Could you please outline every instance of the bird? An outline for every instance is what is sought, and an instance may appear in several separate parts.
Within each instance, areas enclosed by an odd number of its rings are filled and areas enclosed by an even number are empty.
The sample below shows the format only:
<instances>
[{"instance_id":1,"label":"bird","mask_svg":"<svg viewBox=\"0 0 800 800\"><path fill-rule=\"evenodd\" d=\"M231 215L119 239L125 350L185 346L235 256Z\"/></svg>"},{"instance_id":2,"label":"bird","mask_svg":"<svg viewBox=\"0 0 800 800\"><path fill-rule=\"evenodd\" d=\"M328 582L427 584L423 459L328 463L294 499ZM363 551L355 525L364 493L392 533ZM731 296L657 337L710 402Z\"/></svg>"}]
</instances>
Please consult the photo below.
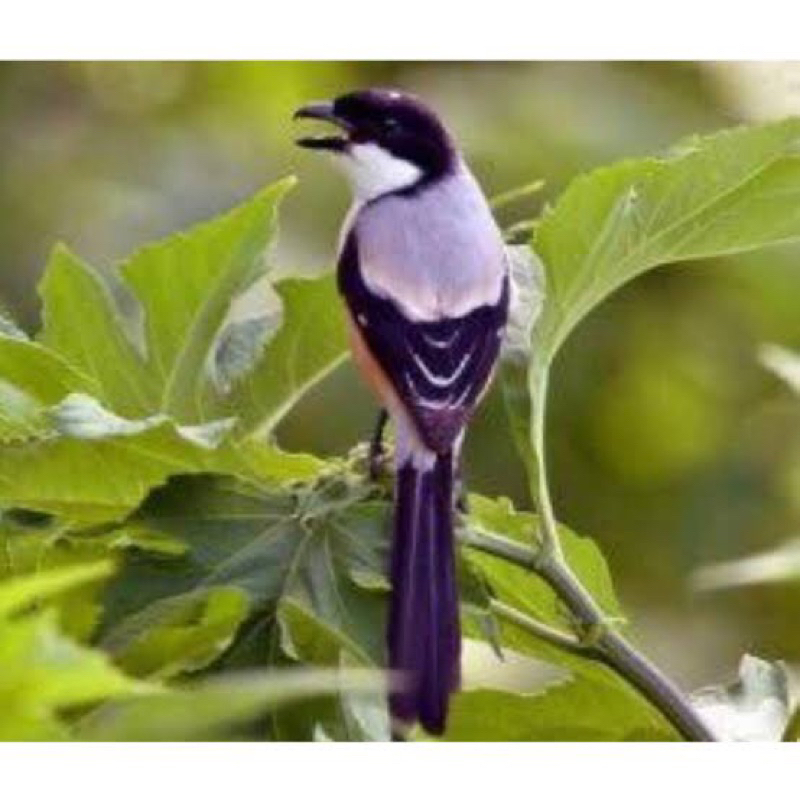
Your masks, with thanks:
<instances>
[{"instance_id":1,"label":"bird","mask_svg":"<svg viewBox=\"0 0 800 800\"><path fill-rule=\"evenodd\" d=\"M394 425L394 503L389 571L390 589L386 642L388 668L401 679L389 688L389 709L395 729L407 730L416 723L435 737L445 733L451 695L461 687L461 639L455 553L455 485L465 431L493 376L508 318L510 283L506 248L488 201L448 129L430 106L413 94L391 89L368 88L347 92L330 101L309 103L294 112L295 119L322 120L334 132L297 138L299 147L328 154L349 180L353 199L340 233L337 264L338 290L344 302L353 361Z\"/></svg>"}]
</instances>

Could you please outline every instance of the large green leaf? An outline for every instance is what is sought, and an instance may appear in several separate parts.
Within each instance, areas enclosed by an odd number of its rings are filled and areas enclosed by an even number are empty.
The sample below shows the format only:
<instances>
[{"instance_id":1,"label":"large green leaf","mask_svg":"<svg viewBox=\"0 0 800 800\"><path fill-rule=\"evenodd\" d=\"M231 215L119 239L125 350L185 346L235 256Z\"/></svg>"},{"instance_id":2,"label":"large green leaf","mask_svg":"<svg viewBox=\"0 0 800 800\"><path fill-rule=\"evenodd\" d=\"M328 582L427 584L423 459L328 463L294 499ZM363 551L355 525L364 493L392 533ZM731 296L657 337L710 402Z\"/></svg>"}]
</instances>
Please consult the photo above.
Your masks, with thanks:
<instances>
[{"instance_id":1,"label":"large green leaf","mask_svg":"<svg viewBox=\"0 0 800 800\"><path fill-rule=\"evenodd\" d=\"M175 473L230 472L254 480L276 478L282 480L306 479L317 473L321 465L313 458L286 454L269 445L255 442L221 442L233 423L225 420L196 426L179 426L162 414L133 421L113 414L86 395L71 395L51 412L52 429L60 435L0 448L0 505L21 507L55 514L84 523L95 523L122 519L142 502L150 490Z\"/></svg>"},{"instance_id":2,"label":"large green leaf","mask_svg":"<svg viewBox=\"0 0 800 800\"><path fill-rule=\"evenodd\" d=\"M520 378L525 346L513 348L504 375L508 411L517 443L530 472L532 496L543 517L544 535L556 536L545 464L545 409L549 369L558 350L575 326L608 295L641 273L666 264L741 252L800 239L800 119L734 130L685 142L666 158L627 161L577 178L536 226L531 245L544 269L545 298L539 311L536 292L522 293L522 321L533 325L528 353L527 397ZM582 678L619 680L603 668L539 640L534 649L541 655L567 666ZM536 587L529 583L513 602L512 586L505 584L511 605L521 606L533 616L547 620L535 598ZM504 624L503 638L529 653L536 639ZM570 548L569 537L561 531L567 563L586 582ZM520 285L536 286L538 261L534 259ZM490 582L503 590L504 576L488 573ZM496 573L502 568L485 565Z\"/></svg>"},{"instance_id":3,"label":"large green leaf","mask_svg":"<svg viewBox=\"0 0 800 800\"><path fill-rule=\"evenodd\" d=\"M120 267L120 277L137 302L143 316L144 342L136 345L135 321L122 315L107 286L91 269L61 246L54 251L41 286L44 325L39 340L94 380L98 390L93 393L114 412L133 417L165 412L181 423L202 423L218 416L207 368L218 335L235 299L267 272L265 250L275 231L277 203L293 182L288 180L270 186L236 209L187 231L141 249Z\"/></svg>"},{"instance_id":4,"label":"large green leaf","mask_svg":"<svg viewBox=\"0 0 800 800\"><path fill-rule=\"evenodd\" d=\"M598 303L626 281L661 264L733 253L800 238L800 120L793 119L757 127L736 129L685 141L668 158L631 160L592 172L575 180L537 226L532 245L545 265L547 290L543 311L536 327L535 346L539 358L547 362L575 325Z\"/></svg>"},{"instance_id":5,"label":"large green leaf","mask_svg":"<svg viewBox=\"0 0 800 800\"><path fill-rule=\"evenodd\" d=\"M161 409L182 421L203 422L218 416L207 382L206 366L212 354L218 334L234 300L267 272L265 249L275 232L277 203L295 181L288 179L265 189L247 203L216 219L160 243L143 248L121 267L122 275L145 311L147 353L159 376Z\"/></svg>"},{"instance_id":6,"label":"large green leaf","mask_svg":"<svg viewBox=\"0 0 800 800\"><path fill-rule=\"evenodd\" d=\"M175 596L216 587L234 587L246 593L256 614L276 608L286 650L295 656L302 648L308 623L323 627L327 636L365 663L382 659L383 592L377 589L383 581L386 545L386 505L369 499L370 488L344 476L333 476L294 490L268 490L216 478L183 478L158 491L145 506L134 524L175 537L187 544L186 555L168 560L130 554L120 580L111 587L108 599L106 626L109 640L115 637L119 621ZM330 659L319 657L316 661L330 664Z\"/></svg>"},{"instance_id":7,"label":"large green leaf","mask_svg":"<svg viewBox=\"0 0 800 800\"><path fill-rule=\"evenodd\" d=\"M516 437L523 457L531 469L533 494L544 503L544 417L549 368L561 344L577 324L607 296L631 279L661 265L736 253L800 239L800 120L792 119L755 127L735 129L683 142L669 156L625 161L578 177L537 224L531 244L545 271L545 299L531 336L528 382L530 406L520 399L519 383L513 371L509 383L515 402L510 404L512 424L517 431L528 428L528 442Z\"/></svg>"},{"instance_id":8,"label":"large green leaf","mask_svg":"<svg viewBox=\"0 0 800 800\"><path fill-rule=\"evenodd\" d=\"M345 344L340 307L331 278L285 280L270 287L265 251L275 231L277 204L291 182L285 181L269 187L229 213L138 252L121 266L118 290L61 246L54 251L41 286L44 324L38 342L32 342L9 323L0 330L0 441L10 446L0 448L0 506L27 508L56 514L80 524L119 520L136 508L154 487L174 474L200 472L228 473L257 482L289 482L314 477L322 465L311 457L287 455L263 439L303 392L342 360ZM258 280L263 282L252 311L263 316L227 323L237 304ZM123 314L117 298L126 291L138 313ZM251 325L268 315L270 325Z\"/></svg>"},{"instance_id":9,"label":"large green leaf","mask_svg":"<svg viewBox=\"0 0 800 800\"><path fill-rule=\"evenodd\" d=\"M537 696L486 689L474 689L454 696L445 738L450 741L609 741L674 740L675 736L663 720L645 704L633 702L630 695L584 678L578 678L548 689Z\"/></svg>"}]
</instances>

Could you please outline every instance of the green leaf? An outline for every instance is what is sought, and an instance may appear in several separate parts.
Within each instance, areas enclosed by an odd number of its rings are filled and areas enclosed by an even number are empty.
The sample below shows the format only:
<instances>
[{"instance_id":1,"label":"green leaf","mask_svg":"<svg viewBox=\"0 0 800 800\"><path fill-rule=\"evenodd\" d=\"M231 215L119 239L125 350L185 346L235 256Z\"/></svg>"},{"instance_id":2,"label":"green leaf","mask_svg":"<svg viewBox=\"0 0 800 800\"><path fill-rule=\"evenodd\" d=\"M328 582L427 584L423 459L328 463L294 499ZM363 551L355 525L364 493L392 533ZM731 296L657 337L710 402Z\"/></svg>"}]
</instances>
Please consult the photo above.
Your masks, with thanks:
<instances>
[{"instance_id":1,"label":"green leaf","mask_svg":"<svg viewBox=\"0 0 800 800\"><path fill-rule=\"evenodd\" d=\"M556 598L549 586L533 573L524 571L518 566L489 555L467 550L469 559L487 576L496 595L545 622L556 625L563 623L564 617ZM576 575L610 619L620 621L623 614L615 593L608 566L596 544L589 538L580 536L564 526L558 528L566 557ZM504 498L492 500L479 495L470 495L470 514L467 522L471 529L497 534L531 547L538 523L537 517L531 513L517 510L510 501Z\"/></svg>"},{"instance_id":2,"label":"green leaf","mask_svg":"<svg viewBox=\"0 0 800 800\"><path fill-rule=\"evenodd\" d=\"M73 566L45 571L35 574L9 579L0 583L0 619L11 615L30 606L34 603L43 601L68 590L84 584L108 578L113 573L113 565L107 562L99 562L90 564Z\"/></svg>"},{"instance_id":3,"label":"green leaf","mask_svg":"<svg viewBox=\"0 0 800 800\"><path fill-rule=\"evenodd\" d=\"M534 347L546 364L575 325L604 298L631 278L662 264L734 253L800 238L800 120L793 119L755 127L735 129L683 142L668 158L631 160L592 172L575 180L537 226L532 245L545 264L548 289L543 312L537 325Z\"/></svg>"},{"instance_id":4,"label":"green leaf","mask_svg":"<svg viewBox=\"0 0 800 800\"><path fill-rule=\"evenodd\" d=\"M466 557L487 581L495 598L539 622L575 637L571 618L549 585L536 575L502 559L466 548ZM495 615L501 646L569 670L577 676L607 687L614 692L628 695L632 701L650 708L648 703L610 669L595 661L567 651L530 632ZM558 527L565 557L577 577L605 613L608 624L624 624L623 613L616 597L607 565L595 543L589 538L579 536L563 526ZM529 546L537 525L537 518L532 514L516 510L507 499L492 500L476 495L470 495L469 529L498 535Z\"/></svg>"},{"instance_id":5,"label":"green leaf","mask_svg":"<svg viewBox=\"0 0 800 800\"><path fill-rule=\"evenodd\" d=\"M3 666L0 682L0 740L48 740L69 738L70 733L61 716L61 712L114 697L147 691L146 686L128 678L112 666L105 654L79 645L64 637L56 626L54 612L49 611L12 620L0 620L0 650ZM66 582L59 577L62 587ZM47 591L40 586L43 595Z\"/></svg>"},{"instance_id":6,"label":"green leaf","mask_svg":"<svg viewBox=\"0 0 800 800\"><path fill-rule=\"evenodd\" d=\"M347 357L346 332L341 302L337 296L333 276L314 280L286 280L275 286L282 304L282 326L266 347L251 371L235 383L226 412L240 415L243 430L263 435L272 429L303 393L329 373Z\"/></svg>"},{"instance_id":7,"label":"green leaf","mask_svg":"<svg viewBox=\"0 0 800 800\"><path fill-rule=\"evenodd\" d=\"M129 617L102 641L103 646L126 673L140 677L167 679L182 673L197 671L209 665L227 649L248 612L248 598L240 589L221 587L213 589L202 590L157 601L140 612Z\"/></svg>"},{"instance_id":8,"label":"green leaf","mask_svg":"<svg viewBox=\"0 0 800 800\"><path fill-rule=\"evenodd\" d=\"M107 704L81 720L77 728L80 738L93 741L177 741L218 739L255 720L274 709L310 698L341 692L353 692L363 696L383 693L386 687L382 676L374 672L292 669L272 672L247 673L206 681L191 687L157 695L140 697Z\"/></svg>"},{"instance_id":9,"label":"green leaf","mask_svg":"<svg viewBox=\"0 0 800 800\"><path fill-rule=\"evenodd\" d=\"M578 678L548 689L541 694L529 695L486 689L476 689L454 695L445 738L449 741L610 741L675 740L671 730L646 704L636 702L630 695L584 678Z\"/></svg>"},{"instance_id":10,"label":"green leaf","mask_svg":"<svg viewBox=\"0 0 800 800\"><path fill-rule=\"evenodd\" d=\"M792 119L755 127L735 129L685 141L667 157L625 161L578 177L537 224L531 245L544 265L546 290L544 305L532 332L528 380L530 410L518 399L512 406L512 426L519 431L528 413L529 441L517 436L517 445L530 469L532 493L538 504L547 505L544 469L544 418L549 368L558 350L574 327L608 295L635 277L664 264L736 253L800 239L800 120ZM518 380L512 383L512 393L519 395Z\"/></svg>"},{"instance_id":11,"label":"green leaf","mask_svg":"<svg viewBox=\"0 0 800 800\"><path fill-rule=\"evenodd\" d=\"M71 395L50 414L54 429L62 435L38 441L0 448L0 505L26 508L59 515L83 523L96 523L121 520L140 504L151 490L175 474L205 472L230 472L256 481L265 480L290 481L309 478L319 471L321 464L312 458L287 454L269 445L256 442L219 444L232 423L224 420L197 426L179 426L163 415L134 420L125 419L108 411L91 398L81 395Z\"/></svg>"},{"instance_id":12,"label":"green leaf","mask_svg":"<svg viewBox=\"0 0 800 800\"><path fill-rule=\"evenodd\" d=\"M37 339L42 345L91 382L86 392L98 398L118 413L132 416L144 414L156 407L154 382L148 374L144 360L121 323L121 316L105 283L89 266L62 246L57 246L52 254L39 289L43 305L43 327Z\"/></svg>"},{"instance_id":13,"label":"green leaf","mask_svg":"<svg viewBox=\"0 0 800 800\"><path fill-rule=\"evenodd\" d=\"M0 448L0 504L57 514L80 525L120 520L136 508L153 488L176 474L202 472L229 473L260 484L313 479L324 465L313 457L288 455L264 441L276 423L307 389L344 358L345 345L343 319L332 279L289 279L270 287L265 251L275 231L277 204L292 182L287 180L269 187L229 213L135 253L121 268L114 287L63 247L55 248L41 285L44 326L36 343L6 325L0 333L0 441L12 446ZM256 304L259 316L248 321L235 318L243 300ZM136 306L136 313L122 314L121 306Z\"/></svg>"},{"instance_id":14,"label":"green leaf","mask_svg":"<svg viewBox=\"0 0 800 800\"><path fill-rule=\"evenodd\" d=\"M136 520L136 524L181 539L188 547L185 557L167 560L132 556L107 597L107 627L112 629L123 619L156 601L211 587L235 587L247 593L255 613L276 605L287 635L301 635L293 609L306 615L363 663L380 660L383 648L383 592L364 586L363 576L383 576L386 546L386 505L369 500L369 487L345 477L333 476L292 491L259 489L229 480L202 478L176 480L153 496Z\"/></svg>"},{"instance_id":15,"label":"green leaf","mask_svg":"<svg viewBox=\"0 0 800 800\"><path fill-rule=\"evenodd\" d=\"M122 275L145 311L145 336L148 358L158 377L159 395L158 408L182 422L204 422L219 416L207 379L206 366L214 351L217 337L235 299L267 273L265 249L275 233L277 204L294 183L294 179L287 179L265 189L248 202L222 216L139 251L120 267Z\"/></svg>"}]
</instances>

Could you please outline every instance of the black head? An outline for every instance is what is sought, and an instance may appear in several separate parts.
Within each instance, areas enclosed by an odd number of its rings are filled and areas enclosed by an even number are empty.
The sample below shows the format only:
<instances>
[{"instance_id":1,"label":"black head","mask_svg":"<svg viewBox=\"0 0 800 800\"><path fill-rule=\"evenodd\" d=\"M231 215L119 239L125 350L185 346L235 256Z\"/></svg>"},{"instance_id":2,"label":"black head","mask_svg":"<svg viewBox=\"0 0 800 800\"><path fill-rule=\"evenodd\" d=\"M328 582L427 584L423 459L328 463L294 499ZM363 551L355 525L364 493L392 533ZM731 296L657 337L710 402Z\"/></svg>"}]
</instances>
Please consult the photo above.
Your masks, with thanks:
<instances>
[{"instance_id":1,"label":"black head","mask_svg":"<svg viewBox=\"0 0 800 800\"><path fill-rule=\"evenodd\" d=\"M374 144L394 157L413 164L421 171L424 180L431 180L444 175L452 169L456 160L455 146L437 115L416 97L395 90L367 89L341 95L331 103L316 103L303 107L296 112L295 118L323 119L336 125L343 135L301 138L296 143L302 147L347 153L349 149L358 144Z\"/></svg>"}]
</instances>

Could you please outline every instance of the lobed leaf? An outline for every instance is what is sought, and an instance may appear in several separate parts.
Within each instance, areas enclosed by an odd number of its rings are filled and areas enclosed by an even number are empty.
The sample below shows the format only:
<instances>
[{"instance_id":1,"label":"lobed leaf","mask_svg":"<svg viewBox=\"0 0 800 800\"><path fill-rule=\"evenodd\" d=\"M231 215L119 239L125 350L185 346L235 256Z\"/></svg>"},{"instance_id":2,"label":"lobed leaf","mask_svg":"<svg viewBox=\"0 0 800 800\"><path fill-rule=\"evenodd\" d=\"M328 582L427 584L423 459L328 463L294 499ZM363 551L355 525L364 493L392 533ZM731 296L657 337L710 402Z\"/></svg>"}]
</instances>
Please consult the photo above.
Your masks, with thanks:
<instances>
[{"instance_id":1,"label":"lobed leaf","mask_svg":"<svg viewBox=\"0 0 800 800\"><path fill-rule=\"evenodd\" d=\"M113 585L107 598L106 628L112 638L119 621L144 611L153 603L216 587L235 588L246 593L255 613L276 606L286 648L293 656L303 650L302 641L318 636L317 647L326 637L351 651L362 663L381 662L383 646L383 591L364 587L364 575L383 576L386 546L385 505L368 501L368 488L335 476L292 491L266 490L219 478L182 478L154 495L143 509L135 524L179 539L188 546L184 558L166 560L129 556L120 579ZM314 625L313 637L304 635L305 626ZM308 658L310 662L331 663L332 659Z\"/></svg>"}]
</instances>

